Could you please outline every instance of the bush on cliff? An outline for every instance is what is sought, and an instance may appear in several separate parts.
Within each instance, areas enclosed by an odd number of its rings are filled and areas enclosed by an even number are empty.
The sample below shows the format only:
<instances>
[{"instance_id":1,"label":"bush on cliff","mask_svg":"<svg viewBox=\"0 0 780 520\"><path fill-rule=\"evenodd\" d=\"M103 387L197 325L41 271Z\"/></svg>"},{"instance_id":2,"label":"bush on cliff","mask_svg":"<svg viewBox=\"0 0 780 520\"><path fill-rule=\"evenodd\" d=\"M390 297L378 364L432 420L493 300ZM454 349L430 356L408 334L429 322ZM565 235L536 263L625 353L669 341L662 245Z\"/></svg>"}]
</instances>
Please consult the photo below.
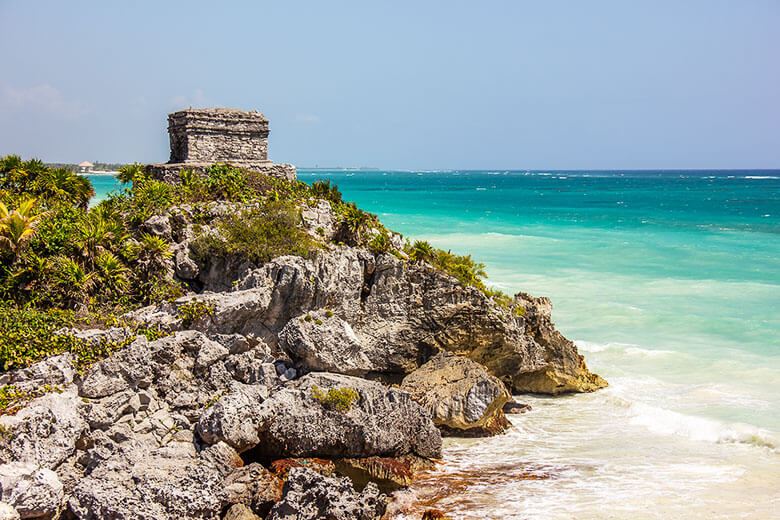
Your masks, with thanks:
<instances>
[{"instance_id":1,"label":"bush on cliff","mask_svg":"<svg viewBox=\"0 0 780 520\"><path fill-rule=\"evenodd\" d=\"M231 257L262 264L280 255L295 255L309 258L318 247L318 243L302 230L300 210L294 205L285 201L267 201L259 207L220 220L217 224L218 234L208 234L202 235L192 243L199 259L205 260L211 257Z\"/></svg>"}]
</instances>

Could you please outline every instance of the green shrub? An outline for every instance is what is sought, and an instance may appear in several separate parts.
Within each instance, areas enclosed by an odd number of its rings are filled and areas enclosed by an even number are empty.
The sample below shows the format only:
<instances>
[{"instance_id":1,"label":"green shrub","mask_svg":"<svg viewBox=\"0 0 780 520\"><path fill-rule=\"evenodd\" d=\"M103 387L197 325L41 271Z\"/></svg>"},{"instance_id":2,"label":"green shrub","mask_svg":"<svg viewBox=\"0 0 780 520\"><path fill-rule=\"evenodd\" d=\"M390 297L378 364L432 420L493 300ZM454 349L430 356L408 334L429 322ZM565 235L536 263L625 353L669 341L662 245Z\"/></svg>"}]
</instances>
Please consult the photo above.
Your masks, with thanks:
<instances>
[{"instance_id":1,"label":"green shrub","mask_svg":"<svg viewBox=\"0 0 780 520\"><path fill-rule=\"evenodd\" d=\"M360 396L358 392L352 388L332 388L325 393L315 385L311 389L311 396L327 409L339 411L346 411L350 409L354 401L359 400Z\"/></svg>"},{"instance_id":2,"label":"green shrub","mask_svg":"<svg viewBox=\"0 0 780 520\"><path fill-rule=\"evenodd\" d=\"M188 328L199 319L203 317L212 315L214 311L214 306L202 300L194 299L182 305L178 309L178 314L184 328Z\"/></svg>"},{"instance_id":3,"label":"green shrub","mask_svg":"<svg viewBox=\"0 0 780 520\"><path fill-rule=\"evenodd\" d=\"M301 219L300 212L294 204L286 201L265 202L261 207L245 211L240 214L222 219L216 224L220 236L208 235L202 236L194 241L193 246L198 258L205 261L212 257L233 257L261 264L281 255L294 255L308 258L320 246L300 228Z\"/></svg>"},{"instance_id":4,"label":"green shrub","mask_svg":"<svg viewBox=\"0 0 780 520\"><path fill-rule=\"evenodd\" d=\"M248 197L247 182L246 175L240 170L225 164L215 164L206 169L206 175L205 184L211 196L217 199L222 199L238 201L244 200Z\"/></svg>"},{"instance_id":5,"label":"green shrub","mask_svg":"<svg viewBox=\"0 0 780 520\"><path fill-rule=\"evenodd\" d=\"M77 340L71 336L54 334L55 330L72 326L75 320L74 312L54 309L44 311L29 307L16 308L12 306L0 305L0 368L4 371L28 366L47 357L60 354L75 349Z\"/></svg>"},{"instance_id":6,"label":"green shrub","mask_svg":"<svg viewBox=\"0 0 780 520\"><path fill-rule=\"evenodd\" d=\"M389 251L392 245L389 237L386 231L384 229L378 234L368 243L368 247L371 252L375 254L380 254L385 253Z\"/></svg>"},{"instance_id":7,"label":"green shrub","mask_svg":"<svg viewBox=\"0 0 780 520\"><path fill-rule=\"evenodd\" d=\"M311 194L315 197L327 200L334 203L338 203L342 202L342 196L336 184L331 185L329 180L320 179L312 184L311 189Z\"/></svg>"}]
</instances>

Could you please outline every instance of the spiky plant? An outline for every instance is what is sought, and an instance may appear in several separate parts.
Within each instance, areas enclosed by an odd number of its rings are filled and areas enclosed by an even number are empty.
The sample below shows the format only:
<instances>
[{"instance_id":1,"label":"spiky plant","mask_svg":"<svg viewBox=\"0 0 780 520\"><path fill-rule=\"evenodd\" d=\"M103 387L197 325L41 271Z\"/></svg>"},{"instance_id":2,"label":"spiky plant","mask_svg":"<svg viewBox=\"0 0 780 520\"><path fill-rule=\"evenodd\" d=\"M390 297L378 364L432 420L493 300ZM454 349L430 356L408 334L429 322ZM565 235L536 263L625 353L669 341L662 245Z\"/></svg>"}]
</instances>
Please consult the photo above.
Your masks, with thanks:
<instances>
[{"instance_id":1,"label":"spiky plant","mask_svg":"<svg viewBox=\"0 0 780 520\"><path fill-rule=\"evenodd\" d=\"M111 294L117 294L124 290L128 284L126 275L129 271L116 256L109 252L103 252L95 260L95 265L98 281Z\"/></svg>"},{"instance_id":2,"label":"spiky plant","mask_svg":"<svg viewBox=\"0 0 780 520\"><path fill-rule=\"evenodd\" d=\"M32 237L35 233L37 223L41 215L33 215L32 213L36 199L27 199L19 203L18 207L11 212L4 203L0 202L0 248L17 255L23 247Z\"/></svg>"},{"instance_id":3,"label":"spiky plant","mask_svg":"<svg viewBox=\"0 0 780 520\"><path fill-rule=\"evenodd\" d=\"M431 244L426 241L416 240L408 252L410 259L414 262L432 261L435 257L435 251Z\"/></svg>"}]
</instances>

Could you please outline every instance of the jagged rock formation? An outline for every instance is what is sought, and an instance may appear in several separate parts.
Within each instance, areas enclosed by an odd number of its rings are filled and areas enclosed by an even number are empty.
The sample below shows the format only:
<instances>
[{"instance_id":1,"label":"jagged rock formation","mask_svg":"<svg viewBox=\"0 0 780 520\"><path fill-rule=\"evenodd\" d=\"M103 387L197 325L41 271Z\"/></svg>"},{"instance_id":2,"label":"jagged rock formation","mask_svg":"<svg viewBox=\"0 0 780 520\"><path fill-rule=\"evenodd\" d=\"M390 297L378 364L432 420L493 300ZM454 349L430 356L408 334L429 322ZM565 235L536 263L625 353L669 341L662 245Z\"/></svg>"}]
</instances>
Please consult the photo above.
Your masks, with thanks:
<instances>
[{"instance_id":1,"label":"jagged rock formation","mask_svg":"<svg viewBox=\"0 0 780 520\"><path fill-rule=\"evenodd\" d=\"M322 370L373 377L397 383L440 351L449 351L466 357L484 366L514 392L560 393L574 391L593 391L607 384L587 370L574 345L555 330L548 313L538 312L533 300L521 299L529 308L526 316L516 316L473 287L463 287L451 276L424 263L409 263L390 254L374 255L367 250L341 246L323 252L309 260L292 256L279 257L256 269L246 268L235 283L219 279L208 282L217 286L232 285L236 290L181 298L173 303L147 307L134 314L134 318L145 324L177 327L179 322L177 308L197 298L214 307L214 313L193 325L200 330L252 336L284 351L301 371ZM234 274L222 269L223 276Z\"/></svg>"},{"instance_id":2,"label":"jagged rock formation","mask_svg":"<svg viewBox=\"0 0 780 520\"><path fill-rule=\"evenodd\" d=\"M373 483L369 483L359 494L354 491L348 478L334 478L326 477L305 468L293 468L284 488L284 499L275 505L268 520L379 520L386 510L387 500Z\"/></svg>"},{"instance_id":3,"label":"jagged rock formation","mask_svg":"<svg viewBox=\"0 0 780 520\"><path fill-rule=\"evenodd\" d=\"M185 109L168 115L168 125L171 153L169 162L152 164L147 167L147 172L153 177L166 182L179 184L179 171L187 169L202 173L213 163L226 163L237 167L259 172L273 177L293 180L297 177L295 167L288 164L275 164L268 160L267 141L269 130L269 124L265 116L257 111L246 111L224 108Z\"/></svg>"}]
</instances>

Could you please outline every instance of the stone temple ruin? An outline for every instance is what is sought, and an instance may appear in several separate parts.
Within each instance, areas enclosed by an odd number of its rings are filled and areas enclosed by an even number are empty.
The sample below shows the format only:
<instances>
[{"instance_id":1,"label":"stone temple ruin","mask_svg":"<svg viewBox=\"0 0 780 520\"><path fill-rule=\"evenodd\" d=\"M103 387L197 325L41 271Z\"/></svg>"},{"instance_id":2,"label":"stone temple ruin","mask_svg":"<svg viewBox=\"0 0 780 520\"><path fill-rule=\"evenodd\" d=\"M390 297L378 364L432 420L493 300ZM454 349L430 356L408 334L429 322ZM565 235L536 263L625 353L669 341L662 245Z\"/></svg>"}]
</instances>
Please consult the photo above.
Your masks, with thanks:
<instances>
[{"instance_id":1,"label":"stone temple ruin","mask_svg":"<svg viewBox=\"0 0 780 520\"><path fill-rule=\"evenodd\" d=\"M156 179L175 184L180 182L180 171L187 169L202 173L213 163L225 163L237 167L259 172L273 177L293 180L297 178L295 167L289 164L275 164L268 159L267 148L267 140L269 133L269 124L264 115L257 111L244 111L226 108L185 109L168 115L168 125L171 153L169 162L151 164L146 167L147 173Z\"/></svg>"}]
</instances>

